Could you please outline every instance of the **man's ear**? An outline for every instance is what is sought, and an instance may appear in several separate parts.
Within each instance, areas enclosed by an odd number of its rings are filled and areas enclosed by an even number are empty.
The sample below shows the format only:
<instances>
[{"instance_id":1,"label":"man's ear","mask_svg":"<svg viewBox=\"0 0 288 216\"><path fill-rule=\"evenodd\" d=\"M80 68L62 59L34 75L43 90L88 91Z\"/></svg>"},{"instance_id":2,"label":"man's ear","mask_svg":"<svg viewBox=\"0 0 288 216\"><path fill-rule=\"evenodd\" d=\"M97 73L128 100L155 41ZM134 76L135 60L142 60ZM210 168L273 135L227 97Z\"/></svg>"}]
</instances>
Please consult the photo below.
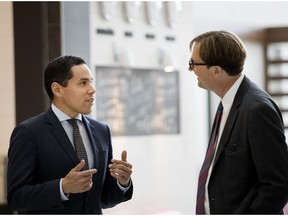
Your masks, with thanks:
<instances>
[{"instance_id":1,"label":"man's ear","mask_svg":"<svg viewBox=\"0 0 288 216\"><path fill-rule=\"evenodd\" d=\"M213 66L214 68L213 67L214 72L213 70L214 74L215 77L220 77L222 73L222 68L219 66Z\"/></svg>"},{"instance_id":2,"label":"man's ear","mask_svg":"<svg viewBox=\"0 0 288 216\"><path fill-rule=\"evenodd\" d=\"M54 95L58 97L61 97L62 95L62 87L59 83L55 82L54 81L51 85L51 89Z\"/></svg>"}]
</instances>

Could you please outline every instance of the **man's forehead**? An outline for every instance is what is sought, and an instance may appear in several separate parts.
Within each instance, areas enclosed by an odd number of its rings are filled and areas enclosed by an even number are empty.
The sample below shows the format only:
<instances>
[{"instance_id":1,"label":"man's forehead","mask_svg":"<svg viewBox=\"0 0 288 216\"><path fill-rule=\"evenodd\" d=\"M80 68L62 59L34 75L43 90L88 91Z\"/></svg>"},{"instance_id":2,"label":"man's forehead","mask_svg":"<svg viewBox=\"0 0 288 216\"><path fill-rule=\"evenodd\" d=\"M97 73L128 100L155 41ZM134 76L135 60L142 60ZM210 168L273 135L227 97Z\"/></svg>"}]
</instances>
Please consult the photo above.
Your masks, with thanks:
<instances>
[{"instance_id":1,"label":"man's forehead","mask_svg":"<svg viewBox=\"0 0 288 216\"><path fill-rule=\"evenodd\" d=\"M199 42L195 42L192 44L191 51L192 56L199 56L200 43Z\"/></svg>"},{"instance_id":2,"label":"man's forehead","mask_svg":"<svg viewBox=\"0 0 288 216\"><path fill-rule=\"evenodd\" d=\"M194 42L192 45L191 49L192 51L195 50L199 50L201 43L199 42Z\"/></svg>"},{"instance_id":3,"label":"man's forehead","mask_svg":"<svg viewBox=\"0 0 288 216\"><path fill-rule=\"evenodd\" d=\"M92 79L93 81L93 77L91 72L87 65L83 64L81 65L74 65L71 69L72 75L73 73L73 77L79 79L84 80L87 79L85 80L90 80Z\"/></svg>"}]
</instances>

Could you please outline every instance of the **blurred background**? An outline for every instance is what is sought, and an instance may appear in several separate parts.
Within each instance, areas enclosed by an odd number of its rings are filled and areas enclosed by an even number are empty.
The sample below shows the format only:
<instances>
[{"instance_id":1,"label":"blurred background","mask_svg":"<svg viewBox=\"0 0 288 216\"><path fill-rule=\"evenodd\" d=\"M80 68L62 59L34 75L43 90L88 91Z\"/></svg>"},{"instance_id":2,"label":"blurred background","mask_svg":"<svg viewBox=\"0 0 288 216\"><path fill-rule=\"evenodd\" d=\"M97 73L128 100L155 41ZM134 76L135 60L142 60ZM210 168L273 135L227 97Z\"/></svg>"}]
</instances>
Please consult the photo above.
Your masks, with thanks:
<instances>
[{"instance_id":1,"label":"blurred background","mask_svg":"<svg viewBox=\"0 0 288 216\"><path fill-rule=\"evenodd\" d=\"M105 214L194 214L198 175L204 156L208 140L210 126L218 98L197 86L197 79L193 73L188 72L188 63L190 56L189 44L192 38L206 31L215 30L228 30L237 34L244 42L248 51L248 58L243 71L246 75L273 96L282 111L287 135L288 121L288 1L168 1L102 1L24 2L20 1L14 2L0 2L0 25L2 29L0 33L0 118L2 122L0 126L0 193L1 213L5 213L6 195L6 157L11 133L16 124L46 110L51 105L44 90L43 79L44 69L49 61L60 55L76 55L82 57L90 68L93 74L97 91L95 104L91 116L110 125L115 158L120 158L122 150L128 150L128 161L133 164L134 195L132 200L104 211Z\"/></svg>"}]
</instances>

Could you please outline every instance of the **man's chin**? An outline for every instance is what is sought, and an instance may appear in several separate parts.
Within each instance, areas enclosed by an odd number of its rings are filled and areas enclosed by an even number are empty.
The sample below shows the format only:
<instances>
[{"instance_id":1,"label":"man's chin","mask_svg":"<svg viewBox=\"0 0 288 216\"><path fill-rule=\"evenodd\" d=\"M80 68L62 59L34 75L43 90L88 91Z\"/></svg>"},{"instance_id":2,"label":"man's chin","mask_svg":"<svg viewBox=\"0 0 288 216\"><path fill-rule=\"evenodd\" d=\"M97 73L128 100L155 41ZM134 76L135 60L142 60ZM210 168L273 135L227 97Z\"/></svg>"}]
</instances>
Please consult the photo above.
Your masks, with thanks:
<instances>
[{"instance_id":1,"label":"man's chin","mask_svg":"<svg viewBox=\"0 0 288 216\"><path fill-rule=\"evenodd\" d=\"M203 89L206 90L208 90L205 86L200 83L198 83L198 86Z\"/></svg>"},{"instance_id":2,"label":"man's chin","mask_svg":"<svg viewBox=\"0 0 288 216\"><path fill-rule=\"evenodd\" d=\"M205 89L207 89L201 84L203 83L198 82L198 87Z\"/></svg>"},{"instance_id":3,"label":"man's chin","mask_svg":"<svg viewBox=\"0 0 288 216\"><path fill-rule=\"evenodd\" d=\"M84 115L88 115L92 112L91 108L90 110L82 110L81 114Z\"/></svg>"}]
</instances>

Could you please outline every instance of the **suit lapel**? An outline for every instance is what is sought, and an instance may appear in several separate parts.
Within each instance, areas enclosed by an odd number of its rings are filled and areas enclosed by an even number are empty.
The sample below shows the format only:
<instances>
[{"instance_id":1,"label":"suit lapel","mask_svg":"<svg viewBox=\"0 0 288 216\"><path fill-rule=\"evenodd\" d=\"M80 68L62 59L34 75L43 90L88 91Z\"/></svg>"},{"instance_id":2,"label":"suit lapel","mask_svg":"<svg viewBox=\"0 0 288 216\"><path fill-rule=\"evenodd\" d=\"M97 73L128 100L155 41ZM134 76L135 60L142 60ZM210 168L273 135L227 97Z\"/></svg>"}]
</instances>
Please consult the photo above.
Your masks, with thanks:
<instances>
[{"instance_id":1,"label":"suit lapel","mask_svg":"<svg viewBox=\"0 0 288 216\"><path fill-rule=\"evenodd\" d=\"M51 132L55 137L57 140L59 144L63 149L64 152L68 155L72 162L76 165L79 163L79 160L73 147L61 123L56 116L50 107L46 114L47 114L47 121L48 127Z\"/></svg>"},{"instance_id":2,"label":"suit lapel","mask_svg":"<svg viewBox=\"0 0 288 216\"><path fill-rule=\"evenodd\" d=\"M241 84L240 85L238 90L235 96L230 112L225 125L220 139L218 148L216 153L215 160L213 166L213 168L216 164L225 146L228 142L239 113L239 106L241 106L242 101L245 94L250 85L250 80L245 76Z\"/></svg>"},{"instance_id":3,"label":"suit lapel","mask_svg":"<svg viewBox=\"0 0 288 216\"><path fill-rule=\"evenodd\" d=\"M96 132L96 130L94 126L90 123L89 119L84 116L82 116L82 120L87 132L92 148L94 156L94 165L96 169L98 169L99 163L99 152L103 149L98 149L102 146L99 138Z\"/></svg>"},{"instance_id":4,"label":"suit lapel","mask_svg":"<svg viewBox=\"0 0 288 216\"><path fill-rule=\"evenodd\" d=\"M239 112L237 108L233 105L232 106L229 115L229 116L227 120L219 142L219 145L216 153L215 160L213 166L214 167L222 152L226 143L229 141L229 138L231 134L236 120Z\"/></svg>"}]
</instances>

